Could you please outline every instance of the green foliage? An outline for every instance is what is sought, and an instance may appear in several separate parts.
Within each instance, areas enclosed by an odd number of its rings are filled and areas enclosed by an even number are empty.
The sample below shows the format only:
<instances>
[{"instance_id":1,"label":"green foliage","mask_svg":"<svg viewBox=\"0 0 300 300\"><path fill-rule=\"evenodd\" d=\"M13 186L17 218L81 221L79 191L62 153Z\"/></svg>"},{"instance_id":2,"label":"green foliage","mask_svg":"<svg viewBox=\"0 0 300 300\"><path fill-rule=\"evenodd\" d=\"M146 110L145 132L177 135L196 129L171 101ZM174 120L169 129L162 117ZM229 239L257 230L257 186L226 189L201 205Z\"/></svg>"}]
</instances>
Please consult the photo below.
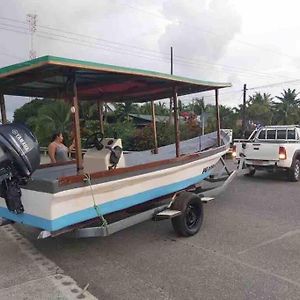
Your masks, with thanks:
<instances>
[{"instance_id":1,"label":"green foliage","mask_svg":"<svg viewBox=\"0 0 300 300\"><path fill-rule=\"evenodd\" d=\"M65 138L66 145L71 142L71 120L70 105L69 105L62 101L51 101L44 104L39 108L36 116L33 116L28 119L28 123L37 137L41 146L46 146L50 143L51 137L54 132L62 132Z\"/></svg>"},{"instance_id":2,"label":"green foliage","mask_svg":"<svg viewBox=\"0 0 300 300\"><path fill-rule=\"evenodd\" d=\"M272 118L271 103L272 105L272 98L270 94L263 93L263 94L256 92L254 95L250 96L247 104L246 111L246 115L248 120L252 120L256 123L267 125L271 124Z\"/></svg>"},{"instance_id":3,"label":"green foliage","mask_svg":"<svg viewBox=\"0 0 300 300\"><path fill-rule=\"evenodd\" d=\"M152 126L146 126L141 129L137 129L135 132L135 136L131 140L131 144L129 150L141 151L154 148L154 143L153 130ZM175 131L173 125L165 124L157 124L157 139L159 147L175 143ZM189 122L188 123L180 124L180 139L183 140L189 139L198 136L200 132L199 126L195 126L195 123Z\"/></svg>"},{"instance_id":4,"label":"green foliage","mask_svg":"<svg viewBox=\"0 0 300 300\"><path fill-rule=\"evenodd\" d=\"M129 102L124 102L126 103L116 103L114 104L116 111L115 109L115 114L119 120L129 120L129 114L132 113L138 113L138 108L139 108L137 104Z\"/></svg>"},{"instance_id":5,"label":"green foliage","mask_svg":"<svg viewBox=\"0 0 300 300\"><path fill-rule=\"evenodd\" d=\"M123 147L126 151L132 149L132 138L134 135L136 130L134 125L131 121L125 120L123 121L119 121L113 124L105 124L104 129L105 137L112 137L121 138L122 140ZM96 130L99 131L99 130L100 129Z\"/></svg>"},{"instance_id":6,"label":"green foliage","mask_svg":"<svg viewBox=\"0 0 300 300\"><path fill-rule=\"evenodd\" d=\"M202 112L206 111L207 106L206 106L204 102L204 98L203 97L201 98L196 98L192 99L192 102L187 105L184 109L187 111L192 112L197 115L201 115Z\"/></svg>"},{"instance_id":7,"label":"green foliage","mask_svg":"<svg viewBox=\"0 0 300 300\"><path fill-rule=\"evenodd\" d=\"M46 104L52 102L52 100L46 99L33 99L33 100L25 104L21 107L15 110L14 115L14 122L25 124L33 130L34 123L33 125L31 118L33 117L37 117L39 109Z\"/></svg>"},{"instance_id":8,"label":"green foliage","mask_svg":"<svg viewBox=\"0 0 300 300\"><path fill-rule=\"evenodd\" d=\"M87 120L96 120L98 119L97 104L93 102L89 101L82 101L84 102L80 102L79 115L80 113L80 119Z\"/></svg>"},{"instance_id":9,"label":"green foliage","mask_svg":"<svg viewBox=\"0 0 300 300\"><path fill-rule=\"evenodd\" d=\"M57 101L49 99L35 99L15 111L14 116L14 121L24 123L32 129L42 146L48 145L51 136L54 131L61 131L64 133L67 145L71 142L71 124L70 105L62 101ZM287 89L273 99L270 94L264 93L255 93L249 96L246 105L246 120L248 125L252 123L265 125L272 124L297 124L300 117L300 100L295 89ZM147 126L142 129L137 129L129 119L130 113L151 115L151 103L138 104L126 102L114 104L115 110L107 112L104 117L105 123L104 128L106 137L115 137L122 138L124 149L129 150L139 150L152 149L154 145L151 125ZM194 98L191 103L184 105L180 100L178 109L182 112L186 112L191 116L184 124L180 124L181 140L190 138L199 135L201 131L196 117L201 115L204 112L207 117L205 129L205 133L211 132L217 129L215 121L216 111L215 106L210 104L205 104L204 98ZM95 132L99 131L99 119L96 102L80 102L80 117L81 133L83 140L89 135ZM241 137L242 105L232 108L220 105L220 116L221 128L229 128L233 129L235 139ZM166 124L158 123L157 127L158 143L160 147L175 142L174 128L173 124ZM166 116L170 116L169 104L164 102L157 102L155 106L156 115ZM254 129L249 127L248 130Z\"/></svg>"},{"instance_id":10,"label":"green foliage","mask_svg":"<svg viewBox=\"0 0 300 300\"><path fill-rule=\"evenodd\" d=\"M166 103L160 102L161 101L157 102L159 103L155 102L155 111L156 115L163 116L168 116L170 112L168 107L167 109L167 107ZM138 109L137 113L141 114L150 115L151 115L152 112L151 107L151 103L149 102L147 102L138 107Z\"/></svg>"},{"instance_id":11,"label":"green foliage","mask_svg":"<svg viewBox=\"0 0 300 300\"><path fill-rule=\"evenodd\" d=\"M286 125L291 124L297 124L299 121L299 103L300 101L298 97L299 93L297 93L295 89L292 90L290 89L286 90L285 89L281 95L282 96L276 96L276 97L278 101L273 101L274 122L277 124L282 124Z\"/></svg>"}]
</instances>

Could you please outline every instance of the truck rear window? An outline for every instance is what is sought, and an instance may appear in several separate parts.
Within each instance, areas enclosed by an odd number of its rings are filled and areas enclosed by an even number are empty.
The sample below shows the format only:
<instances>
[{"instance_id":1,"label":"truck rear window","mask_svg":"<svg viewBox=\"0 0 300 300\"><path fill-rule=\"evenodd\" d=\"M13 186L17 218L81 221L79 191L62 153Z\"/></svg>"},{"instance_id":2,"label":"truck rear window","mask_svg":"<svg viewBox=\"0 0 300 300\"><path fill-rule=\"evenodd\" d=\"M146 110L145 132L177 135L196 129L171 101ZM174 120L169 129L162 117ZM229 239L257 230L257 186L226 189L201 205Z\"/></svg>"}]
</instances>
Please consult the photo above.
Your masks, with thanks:
<instances>
[{"instance_id":1,"label":"truck rear window","mask_svg":"<svg viewBox=\"0 0 300 300\"><path fill-rule=\"evenodd\" d=\"M288 130L288 137L286 138L295 140L296 138L295 130Z\"/></svg>"},{"instance_id":2,"label":"truck rear window","mask_svg":"<svg viewBox=\"0 0 300 300\"><path fill-rule=\"evenodd\" d=\"M276 130L267 130L267 139L275 139L276 135Z\"/></svg>"},{"instance_id":3,"label":"truck rear window","mask_svg":"<svg viewBox=\"0 0 300 300\"><path fill-rule=\"evenodd\" d=\"M265 139L266 130L261 130L259 134L258 139Z\"/></svg>"},{"instance_id":4,"label":"truck rear window","mask_svg":"<svg viewBox=\"0 0 300 300\"><path fill-rule=\"evenodd\" d=\"M277 130L277 139L287 140L286 139L286 130Z\"/></svg>"}]
</instances>

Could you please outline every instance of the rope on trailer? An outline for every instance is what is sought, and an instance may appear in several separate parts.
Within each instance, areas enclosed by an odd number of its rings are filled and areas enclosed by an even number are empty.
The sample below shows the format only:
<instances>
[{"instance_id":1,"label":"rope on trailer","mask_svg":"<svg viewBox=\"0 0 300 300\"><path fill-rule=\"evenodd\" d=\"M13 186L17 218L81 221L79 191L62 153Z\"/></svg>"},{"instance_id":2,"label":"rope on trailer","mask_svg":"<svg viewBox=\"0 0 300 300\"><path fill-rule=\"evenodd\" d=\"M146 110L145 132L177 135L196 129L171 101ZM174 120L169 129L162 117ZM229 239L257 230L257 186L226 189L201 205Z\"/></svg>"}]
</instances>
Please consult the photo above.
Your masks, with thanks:
<instances>
[{"instance_id":1,"label":"rope on trailer","mask_svg":"<svg viewBox=\"0 0 300 300\"><path fill-rule=\"evenodd\" d=\"M97 215L101 221L100 227L105 227L107 232L108 232L108 228L107 227L108 223L106 219L104 218L103 213L102 215L99 208L96 204L96 202L95 200L93 188L92 189L91 177L89 173L86 173L84 174L85 180L89 184L92 197L93 201L93 205L95 210L97 214Z\"/></svg>"}]
</instances>

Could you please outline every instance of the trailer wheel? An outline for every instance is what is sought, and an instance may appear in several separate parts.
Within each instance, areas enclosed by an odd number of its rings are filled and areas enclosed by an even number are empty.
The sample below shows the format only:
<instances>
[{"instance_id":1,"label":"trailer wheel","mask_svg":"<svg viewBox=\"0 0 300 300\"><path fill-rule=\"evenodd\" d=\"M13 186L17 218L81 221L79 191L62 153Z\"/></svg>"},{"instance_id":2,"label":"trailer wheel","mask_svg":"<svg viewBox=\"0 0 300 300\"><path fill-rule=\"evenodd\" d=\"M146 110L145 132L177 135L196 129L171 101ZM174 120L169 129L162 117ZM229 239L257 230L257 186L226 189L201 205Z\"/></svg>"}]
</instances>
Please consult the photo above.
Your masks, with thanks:
<instances>
[{"instance_id":1,"label":"trailer wheel","mask_svg":"<svg viewBox=\"0 0 300 300\"><path fill-rule=\"evenodd\" d=\"M177 235L186 237L195 235L200 229L203 221L203 206L200 198L196 195L192 193L188 192L181 192L177 197L171 208L175 210L179 210L183 213L179 216L175 217L171 219L174 230L177 234Z\"/></svg>"},{"instance_id":2,"label":"trailer wheel","mask_svg":"<svg viewBox=\"0 0 300 300\"><path fill-rule=\"evenodd\" d=\"M292 164L291 168L288 171L288 179L293 182L295 182L299 181L300 177L300 161L297 159L295 159Z\"/></svg>"}]
</instances>

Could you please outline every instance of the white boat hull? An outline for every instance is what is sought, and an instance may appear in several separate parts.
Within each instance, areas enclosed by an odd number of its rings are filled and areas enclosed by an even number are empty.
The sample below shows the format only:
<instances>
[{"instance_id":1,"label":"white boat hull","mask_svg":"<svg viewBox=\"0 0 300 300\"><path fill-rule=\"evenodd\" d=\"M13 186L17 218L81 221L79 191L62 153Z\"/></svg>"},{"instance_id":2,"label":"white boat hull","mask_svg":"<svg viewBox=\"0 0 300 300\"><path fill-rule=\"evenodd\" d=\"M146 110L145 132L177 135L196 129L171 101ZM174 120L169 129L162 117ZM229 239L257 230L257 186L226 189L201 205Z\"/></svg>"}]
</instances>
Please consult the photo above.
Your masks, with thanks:
<instances>
[{"instance_id":1,"label":"white boat hull","mask_svg":"<svg viewBox=\"0 0 300 300\"><path fill-rule=\"evenodd\" d=\"M54 193L39 192L34 190L22 189L22 202L26 211L22 214L17 215L8 211L4 199L0 198L0 216L17 222L26 224L50 231L55 231L80 222L95 218L98 214L94 206L94 200L98 211L103 215L122 210L175 192L186 188L199 182L211 174L211 168L217 163L224 151L197 160L172 167L111 181L70 189Z\"/></svg>"}]
</instances>

